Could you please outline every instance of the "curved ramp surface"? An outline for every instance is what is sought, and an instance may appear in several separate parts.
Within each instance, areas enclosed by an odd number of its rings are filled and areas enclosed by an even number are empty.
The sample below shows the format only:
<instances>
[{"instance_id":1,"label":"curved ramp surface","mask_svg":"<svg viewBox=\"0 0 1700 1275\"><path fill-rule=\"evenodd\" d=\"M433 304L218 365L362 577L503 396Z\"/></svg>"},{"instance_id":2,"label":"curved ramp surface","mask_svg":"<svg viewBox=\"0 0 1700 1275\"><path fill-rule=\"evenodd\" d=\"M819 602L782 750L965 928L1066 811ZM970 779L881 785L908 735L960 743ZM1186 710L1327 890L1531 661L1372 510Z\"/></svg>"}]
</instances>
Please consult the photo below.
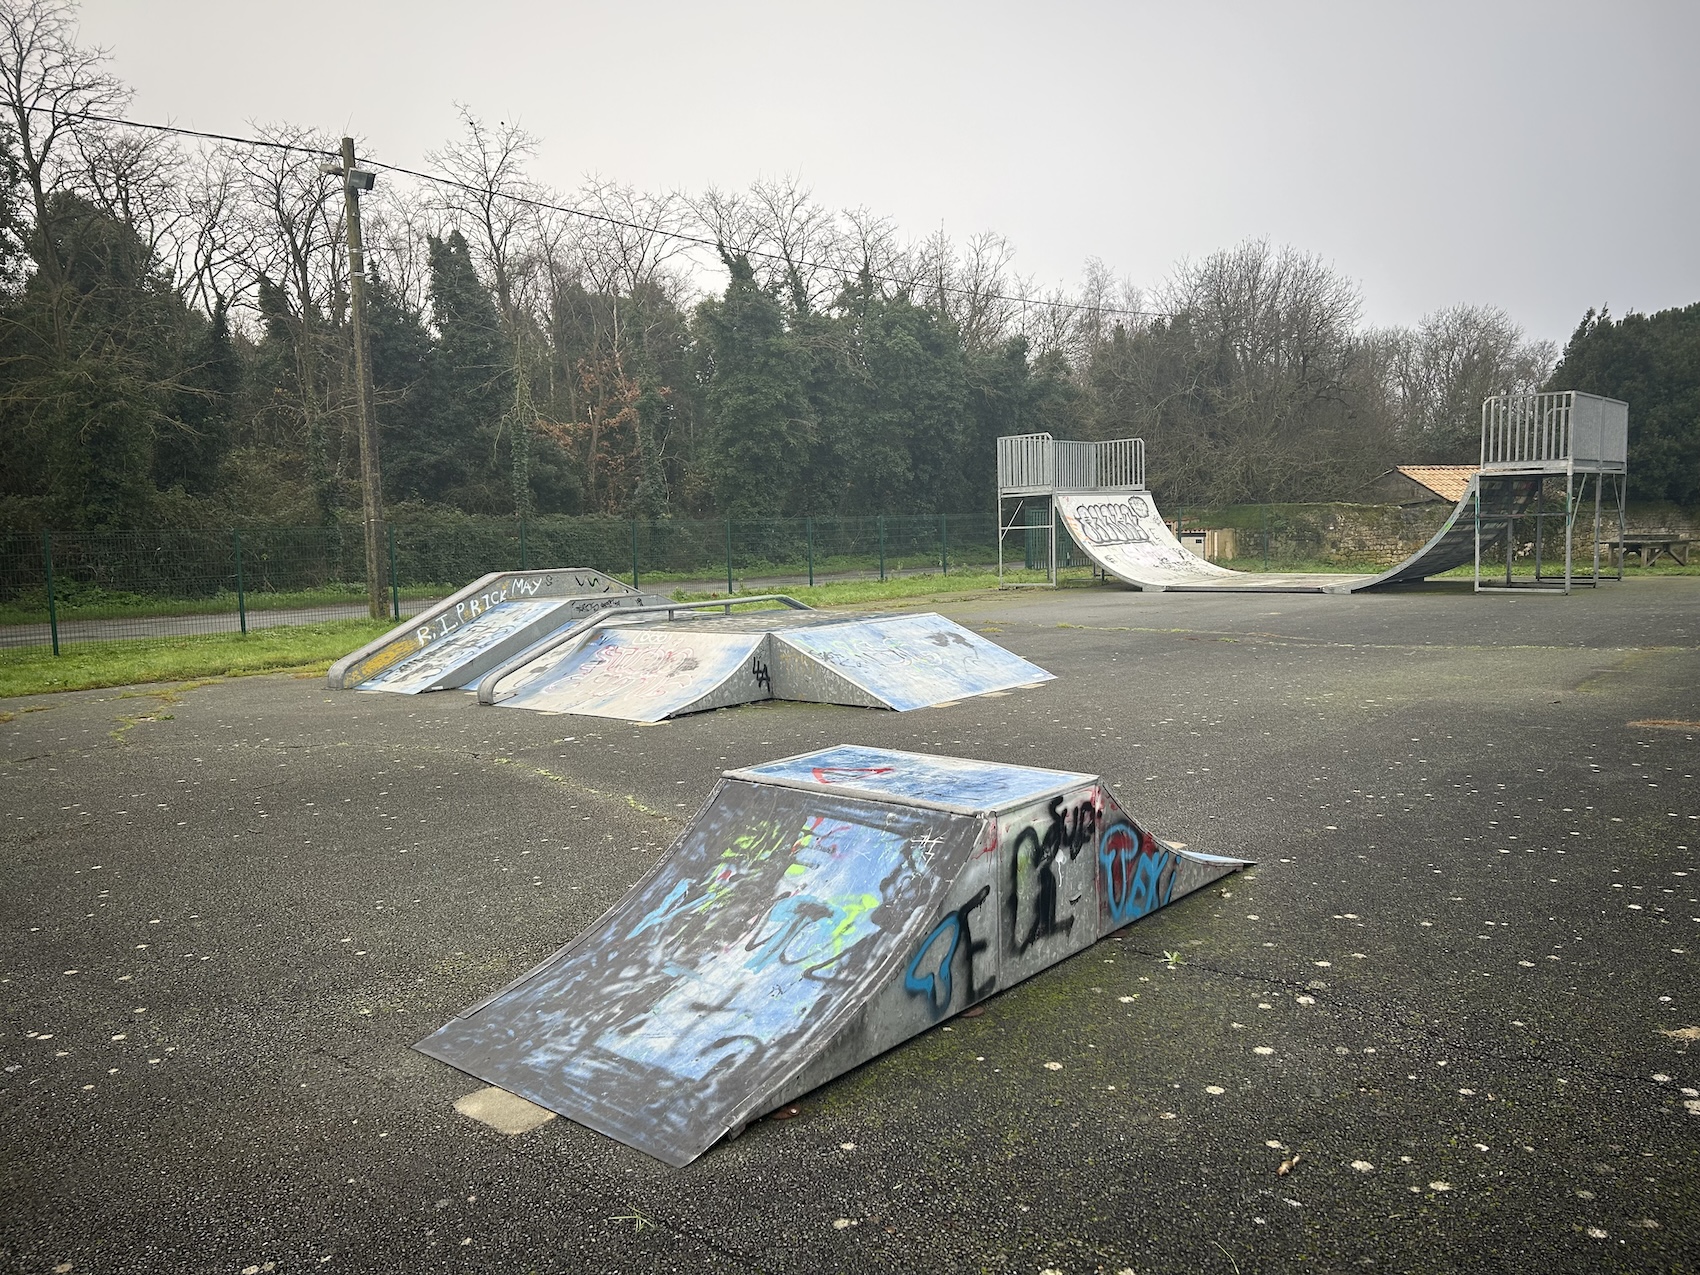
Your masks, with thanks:
<instances>
[{"instance_id":1,"label":"curved ramp surface","mask_svg":"<svg viewBox=\"0 0 1700 1275\"><path fill-rule=\"evenodd\" d=\"M1094 775L842 746L725 775L673 847L627 896L557 954L415 1046L428 1054L674 1165L688 1164L728 1132L1246 863L1169 847L1136 824Z\"/></svg>"},{"instance_id":2,"label":"curved ramp surface","mask_svg":"<svg viewBox=\"0 0 1700 1275\"><path fill-rule=\"evenodd\" d=\"M1521 515L1539 496L1540 479L1527 477L1487 478L1477 474L1439 531L1419 551L1395 566L1379 574L1239 572L1207 561L1181 545L1160 515L1150 491L1057 491L1055 505L1072 539L1100 570L1142 590L1163 591L1349 593L1388 584L1417 581L1474 561L1477 521L1471 509L1481 491L1481 535L1486 543L1503 533L1507 520Z\"/></svg>"},{"instance_id":3,"label":"curved ramp surface","mask_svg":"<svg viewBox=\"0 0 1700 1275\"><path fill-rule=\"evenodd\" d=\"M499 706L654 722L678 715L770 697L767 674L755 656L765 643L766 634L714 632L703 622L686 622L665 627L630 624L597 631L553 660L540 661L534 670L521 674L513 694Z\"/></svg>"},{"instance_id":4,"label":"curved ramp surface","mask_svg":"<svg viewBox=\"0 0 1700 1275\"><path fill-rule=\"evenodd\" d=\"M642 601L641 595L618 580L582 567L539 571L492 573L429 608L331 666L326 683L333 689L383 690L404 693L466 686L558 627L598 611Z\"/></svg>"}]
</instances>

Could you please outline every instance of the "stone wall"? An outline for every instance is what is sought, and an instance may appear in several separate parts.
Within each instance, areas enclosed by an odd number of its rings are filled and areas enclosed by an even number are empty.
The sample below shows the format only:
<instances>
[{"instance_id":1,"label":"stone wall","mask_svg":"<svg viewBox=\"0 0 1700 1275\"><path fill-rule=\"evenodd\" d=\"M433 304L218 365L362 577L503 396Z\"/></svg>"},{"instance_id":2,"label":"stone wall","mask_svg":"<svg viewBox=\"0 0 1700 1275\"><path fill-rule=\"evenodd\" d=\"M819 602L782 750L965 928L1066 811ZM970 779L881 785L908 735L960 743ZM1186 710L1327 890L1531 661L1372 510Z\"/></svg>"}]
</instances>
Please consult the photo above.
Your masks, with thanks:
<instances>
[{"instance_id":1,"label":"stone wall","mask_svg":"<svg viewBox=\"0 0 1700 1275\"><path fill-rule=\"evenodd\" d=\"M1181 513L1183 533L1188 542L1208 531L1223 529L1232 535L1209 535L1207 557L1222 561L1235 556L1244 561L1261 560L1267 535L1269 561L1392 566L1418 551L1444 523L1454 507L1440 503L1405 505L1330 503L1232 507ZM1700 510L1653 502L1630 502L1625 518L1629 533L1685 535L1700 542ZM1577 547L1585 545L1592 530L1591 507L1577 525ZM1602 538L1615 540L1617 531L1610 510L1603 519ZM1548 522L1548 529L1562 535L1562 523Z\"/></svg>"}]
</instances>

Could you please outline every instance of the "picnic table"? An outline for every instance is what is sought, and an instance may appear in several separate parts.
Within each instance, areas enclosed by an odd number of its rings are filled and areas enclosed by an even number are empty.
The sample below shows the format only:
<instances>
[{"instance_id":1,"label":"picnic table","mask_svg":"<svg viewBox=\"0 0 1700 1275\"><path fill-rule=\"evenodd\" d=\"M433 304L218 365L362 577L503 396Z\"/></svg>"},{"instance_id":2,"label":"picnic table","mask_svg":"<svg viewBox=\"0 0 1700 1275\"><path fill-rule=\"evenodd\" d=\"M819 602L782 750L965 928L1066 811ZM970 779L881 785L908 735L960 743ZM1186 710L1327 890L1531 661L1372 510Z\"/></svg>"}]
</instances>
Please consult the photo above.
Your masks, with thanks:
<instances>
[{"instance_id":1,"label":"picnic table","mask_svg":"<svg viewBox=\"0 0 1700 1275\"><path fill-rule=\"evenodd\" d=\"M1645 567L1657 562L1662 555L1683 566L1688 565L1688 550L1693 541L1691 537L1662 534L1628 535L1621 540L1601 541L1601 545L1614 555L1618 565L1622 565L1628 555L1635 554L1639 556L1640 564Z\"/></svg>"}]
</instances>

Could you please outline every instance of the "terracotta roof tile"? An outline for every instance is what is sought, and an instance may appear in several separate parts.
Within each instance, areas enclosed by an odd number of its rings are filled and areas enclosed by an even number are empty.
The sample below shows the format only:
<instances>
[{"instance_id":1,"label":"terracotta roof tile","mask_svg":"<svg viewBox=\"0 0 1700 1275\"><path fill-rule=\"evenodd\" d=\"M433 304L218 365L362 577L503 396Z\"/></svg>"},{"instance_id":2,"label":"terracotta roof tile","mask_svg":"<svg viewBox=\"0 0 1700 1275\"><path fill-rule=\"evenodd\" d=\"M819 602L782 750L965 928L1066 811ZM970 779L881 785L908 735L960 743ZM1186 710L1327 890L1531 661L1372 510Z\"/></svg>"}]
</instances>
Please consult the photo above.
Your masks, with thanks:
<instances>
[{"instance_id":1,"label":"terracotta roof tile","mask_svg":"<svg viewBox=\"0 0 1700 1275\"><path fill-rule=\"evenodd\" d=\"M1397 472L1431 490L1444 499L1455 503L1463 498L1470 479L1478 472L1478 466L1462 465L1444 466L1396 466Z\"/></svg>"}]
</instances>

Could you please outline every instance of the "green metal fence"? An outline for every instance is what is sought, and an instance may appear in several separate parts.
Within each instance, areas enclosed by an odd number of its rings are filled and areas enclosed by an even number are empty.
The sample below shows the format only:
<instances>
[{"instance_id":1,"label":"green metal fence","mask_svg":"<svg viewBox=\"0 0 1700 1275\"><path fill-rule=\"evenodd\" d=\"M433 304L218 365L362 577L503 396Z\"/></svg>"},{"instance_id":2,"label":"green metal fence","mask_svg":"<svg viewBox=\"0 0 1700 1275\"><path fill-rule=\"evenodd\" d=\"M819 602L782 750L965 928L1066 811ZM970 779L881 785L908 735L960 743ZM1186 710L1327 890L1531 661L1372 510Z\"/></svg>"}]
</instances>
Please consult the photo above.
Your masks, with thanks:
<instances>
[{"instance_id":1,"label":"green metal fence","mask_svg":"<svg viewBox=\"0 0 1700 1275\"><path fill-rule=\"evenodd\" d=\"M41 646L225 632L366 615L367 599L362 528L352 524L313 528L242 527L222 530L0 533L0 647ZM625 520L613 518L548 518L525 522L474 519L388 525L384 545L390 613L397 619L489 572L568 566L592 568L650 589L688 587L712 590L991 568L997 561L997 519L988 515L735 520Z\"/></svg>"}]
</instances>

